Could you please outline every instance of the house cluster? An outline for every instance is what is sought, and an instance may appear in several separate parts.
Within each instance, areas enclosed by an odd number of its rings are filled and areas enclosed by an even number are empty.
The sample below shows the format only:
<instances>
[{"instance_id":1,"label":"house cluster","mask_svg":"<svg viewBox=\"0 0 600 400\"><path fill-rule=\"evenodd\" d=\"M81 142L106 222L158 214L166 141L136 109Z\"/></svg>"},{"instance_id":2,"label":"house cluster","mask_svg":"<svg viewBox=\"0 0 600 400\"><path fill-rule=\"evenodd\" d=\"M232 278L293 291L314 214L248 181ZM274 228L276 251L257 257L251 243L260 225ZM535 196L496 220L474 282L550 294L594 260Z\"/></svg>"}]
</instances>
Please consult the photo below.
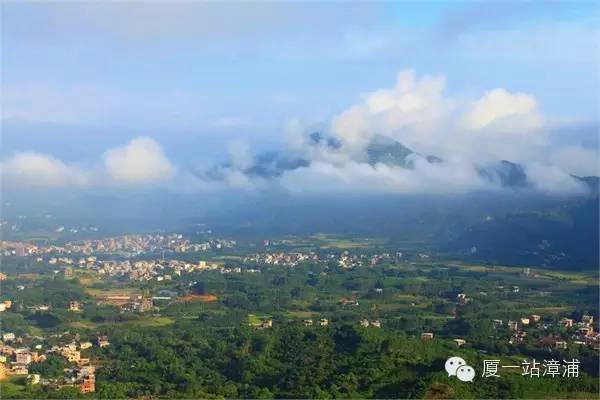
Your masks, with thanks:
<instances>
[{"instance_id":1,"label":"house cluster","mask_svg":"<svg viewBox=\"0 0 600 400\"><path fill-rule=\"evenodd\" d=\"M102 253L110 253L119 254L127 257L138 255L145 252L157 252L161 251L176 252L204 252L215 249L232 248L236 246L236 241L224 239L213 239L201 242L193 242L179 234L162 235L152 234L148 235L129 235L93 240L85 240L69 242L62 246L39 246L24 242L0 241L0 251L7 256L32 256L76 254L92 255ZM56 262L60 262L57 257L52 257Z\"/></svg>"},{"instance_id":2,"label":"house cluster","mask_svg":"<svg viewBox=\"0 0 600 400\"><path fill-rule=\"evenodd\" d=\"M148 281L152 280L161 281L167 281L172 280L174 276L180 276L184 274L192 272L219 268L218 264L202 262L194 263L178 260L156 260L131 262L127 260L124 261L107 261L103 262L98 266L97 271L98 275L111 277L126 276L133 281Z\"/></svg>"},{"instance_id":3,"label":"house cluster","mask_svg":"<svg viewBox=\"0 0 600 400\"><path fill-rule=\"evenodd\" d=\"M368 319L364 318L359 321L360 326L367 328L370 327L377 328L381 328L381 323L378 319L370 321Z\"/></svg>"},{"instance_id":4,"label":"house cluster","mask_svg":"<svg viewBox=\"0 0 600 400\"><path fill-rule=\"evenodd\" d=\"M7 310L12 308L12 300L0 300L0 312L3 312Z\"/></svg>"},{"instance_id":5,"label":"house cluster","mask_svg":"<svg viewBox=\"0 0 600 400\"><path fill-rule=\"evenodd\" d=\"M81 354L95 345L90 341L80 340L79 334L72 338L70 333L66 332L52 336L58 338L71 338L69 341L49 346L45 343L45 338L36 336L17 337L13 332L3 332L0 347L0 379L12 376L26 376L29 383L55 386L57 388L69 386L78 387L81 393L95 392L95 368L89 357L85 357ZM30 374L31 364L44 362L50 354L62 357L69 366L64 371L64 375L59 378L51 378L43 377L38 374ZM99 336L96 341L96 345L101 348L111 345L106 336ZM30 343L26 347L24 343Z\"/></svg>"},{"instance_id":6,"label":"house cluster","mask_svg":"<svg viewBox=\"0 0 600 400\"><path fill-rule=\"evenodd\" d=\"M332 253L320 255L315 252L282 252L276 252L258 253L244 258L243 262L252 263L293 267L303 262L309 262L319 264L325 264L331 262L336 263L343 268L352 268L366 266L373 266L394 259L398 260L402 257L402 253L398 252L393 255L389 253L373 254L365 254L361 253L353 254L348 251L344 251L338 254Z\"/></svg>"},{"instance_id":7,"label":"house cluster","mask_svg":"<svg viewBox=\"0 0 600 400\"><path fill-rule=\"evenodd\" d=\"M600 333L594 331L594 317L590 315L583 315L579 322L569 318L562 318L559 322L562 327L566 328L567 331L573 344L578 345L586 345L600 351Z\"/></svg>"},{"instance_id":8,"label":"house cluster","mask_svg":"<svg viewBox=\"0 0 600 400\"><path fill-rule=\"evenodd\" d=\"M128 235L97 240L89 240L67 243L64 248L70 252L87 254L100 253L120 253L126 255L134 255L146 252L166 251L173 252L204 252L212 249L231 248L235 246L236 242L232 240L214 239L203 242L193 242L182 235L176 233L168 235L151 234L147 235Z\"/></svg>"},{"instance_id":9,"label":"house cluster","mask_svg":"<svg viewBox=\"0 0 600 400\"><path fill-rule=\"evenodd\" d=\"M221 274L244 273L261 273L261 270L257 268L248 268L234 267L230 267L225 266L223 267L218 268L218 269Z\"/></svg>"},{"instance_id":10,"label":"house cluster","mask_svg":"<svg viewBox=\"0 0 600 400\"><path fill-rule=\"evenodd\" d=\"M318 325L324 327L329 325L329 320L325 318L321 318L318 322L317 320ZM304 319L303 322L304 326L313 326L314 324L314 323L313 319Z\"/></svg>"},{"instance_id":11,"label":"house cluster","mask_svg":"<svg viewBox=\"0 0 600 400\"><path fill-rule=\"evenodd\" d=\"M273 265L277 265L293 267L302 262L314 262L316 263L320 261L319 256L313 252L306 253L298 252L292 252L288 253L284 252L274 252L272 253L268 253L256 254L248 256L243 259L244 262L251 263Z\"/></svg>"},{"instance_id":12,"label":"house cluster","mask_svg":"<svg viewBox=\"0 0 600 400\"><path fill-rule=\"evenodd\" d=\"M457 296L457 297L456 301L458 305L465 305L469 303L470 299L467 295L463 293L459 293Z\"/></svg>"},{"instance_id":13,"label":"house cluster","mask_svg":"<svg viewBox=\"0 0 600 400\"><path fill-rule=\"evenodd\" d=\"M102 305L109 304L118 307L124 311L135 311L143 313L155 310L153 299L155 298L149 296L143 295L112 294L111 294L107 295L101 295L96 297L97 305ZM157 296L156 299L170 299L170 297Z\"/></svg>"},{"instance_id":14,"label":"house cluster","mask_svg":"<svg viewBox=\"0 0 600 400\"><path fill-rule=\"evenodd\" d=\"M600 349L600 334L595 332L593 324L594 320L593 316L587 315L582 315L580 322L570 318L562 318L557 324L565 330L563 337L555 335L542 335L538 341L538 346L546 348L567 349L569 342L576 345L583 345L591 347L595 349ZM510 333L508 344L522 344L527 337L529 328L534 328L541 332L546 331L553 327L554 323L542 321L541 315L531 314L533 315L523 316L517 320L508 320L506 326ZM497 329L504 327L504 321L498 319L492 321L494 325Z\"/></svg>"},{"instance_id":15,"label":"house cluster","mask_svg":"<svg viewBox=\"0 0 600 400\"><path fill-rule=\"evenodd\" d=\"M340 299L339 303L343 306L359 306L359 304L358 297L355 295L351 296L345 296Z\"/></svg>"},{"instance_id":16,"label":"house cluster","mask_svg":"<svg viewBox=\"0 0 600 400\"><path fill-rule=\"evenodd\" d=\"M258 329L269 329L273 327L273 320L269 318L270 319L261 319L257 321L255 321L249 322L249 326Z\"/></svg>"}]
</instances>

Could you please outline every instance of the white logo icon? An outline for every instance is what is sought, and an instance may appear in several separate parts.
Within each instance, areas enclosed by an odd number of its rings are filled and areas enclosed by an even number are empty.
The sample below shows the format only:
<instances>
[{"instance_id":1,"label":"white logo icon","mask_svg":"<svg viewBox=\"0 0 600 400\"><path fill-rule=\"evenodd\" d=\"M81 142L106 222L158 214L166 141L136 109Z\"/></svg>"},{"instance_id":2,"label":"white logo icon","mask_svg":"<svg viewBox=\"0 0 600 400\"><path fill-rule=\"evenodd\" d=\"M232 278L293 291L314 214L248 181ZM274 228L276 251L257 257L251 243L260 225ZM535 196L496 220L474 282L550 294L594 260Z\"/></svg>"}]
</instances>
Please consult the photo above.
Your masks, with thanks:
<instances>
[{"instance_id":1,"label":"white logo icon","mask_svg":"<svg viewBox=\"0 0 600 400\"><path fill-rule=\"evenodd\" d=\"M454 356L447 359L445 363L445 369L449 376L456 376L460 381L465 382L472 382L475 376L475 372L474 368L466 364L466 362L463 358Z\"/></svg>"},{"instance_id":2,"label":"white logo icon","mask_svg":"<svg viewBox=\"0 0 600 400\"><path fill-rule=\"evenodd\" d=\"M456 377L457 375L458 379L464 382L472 382L473 379L475 375L475 371L474 370L471 366L466 365L458 368L456 372Z\"/></svg>"},{"instance_id":3,"label":"white logo icon","mask_svg":"<svg viewBox=\"0 0 600 400\"><path fill-rule=\"evenodd\" d=\"M450 376L455 376L457 371L458 367L466 365L466 363L464 359L460 357L450 357L445 363L445 369L447 372L449 377Z\"/></svg>"}]
</instances>

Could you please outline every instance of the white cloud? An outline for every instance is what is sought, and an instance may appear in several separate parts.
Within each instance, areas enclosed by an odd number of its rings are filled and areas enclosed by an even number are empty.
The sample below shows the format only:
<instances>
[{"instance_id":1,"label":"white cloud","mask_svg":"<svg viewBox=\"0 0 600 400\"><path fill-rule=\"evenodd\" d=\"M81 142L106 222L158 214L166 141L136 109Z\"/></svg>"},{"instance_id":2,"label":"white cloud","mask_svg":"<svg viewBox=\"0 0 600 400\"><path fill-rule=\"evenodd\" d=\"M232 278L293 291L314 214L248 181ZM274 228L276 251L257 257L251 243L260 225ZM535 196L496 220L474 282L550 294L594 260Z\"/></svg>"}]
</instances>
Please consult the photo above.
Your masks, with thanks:
<instances>
[{"instance_id":1,"label":"white cloud","mask_svg":"<svg viewBox=\"0 0 600 400\"><path fill-rule=\"evenodd\" d=\"M534 97L530 95L522 93L511 93L503 89L499 88L488 92L480 99L473 103L469 111L465 117L464 123L467 128L471 130L480 130L492 127L505 130L528 130L540 127L542 123L542 119L537 108L537 103Z\"/></svg>"},{"instance_id":2,"label":"white cloud","mask_svg":"<svg viewBox=\"0 0 600 400\"><path fill-rule=\"evenodd\" d=\"M139 137L132 140L126 145L107 151L104 156L104 161L106 170L110 178L116 183L129 184L148 184L166 181L174 175L174 168L164 154L162 149L158 143L152 139L147 137Z\"/></svg>"},{"instance_id":3,"label":"white cloud","mask_svg":"<svg viewBox=\"0 0 600 400\"><path fill-rule=\"evenodd\" d=\"M579 146L566 146L554 150L550 155L550 160L553 164L570 173L580 176L600 176L600 156L597 149L590 149Z\"/></svg>"},{"instance_id":4,"label":"white cloud","mask_svg":"<svg viewBox=\"0 0 600 400\"><path fill-rule=\"evenodd\" d=\"M32 152L22 152L14 155L3 162L1 166L2 178L6 183L20 187L43 187L47 188L56 187L79 187L89 184L89 177L87 173L75 166L66 163L50 155L43 154Z\"/></svg>"},{"instance_id":5,"label":"white cloud","mask_svg":"<svg viewBox=\"0 0 600 400\"><path fill-rule=\"evenodd\" d=\"M540 156L549 143L544 127L544 121L534 96L523 93L512 93L504 89L493 89L470 103L464 99L450 97L444 94L445 77L417 77L412 70L399 72L395 85L391 88L383 88L364 95L360 101L333 118L330 127L331 132L343 142L345 151L355 159L360 160L365 148L376 134L386 135L423 154L434 154L446 159L452 158L467 159L474 162L488 162L503 159L519 162L524 162Z\"/></svg>"},{"instance_id":6,"label":"white cloud","mask_svg":"<svg viewBox=\"0 0 600 400\"><path fill-rule=\"evenodd\" d=\"M252 164L253 160L253 156L250 150L248 143L243 141L238 140L232 142L229 147L229 152L232 165L235 169L246 169Z\"/></svg>"},{"instance_id":7,"label":"white cloud","mask_svg":"<svg viewBox=\"0 0 600 400\"><path fill-rule=\"evenodd\" d=\"M528 180L533 183L536 189L551 194L563 194L586 193L587 189L583 183L579 182L570 175L559 168L555 166L538 163L533 163L525 167Z\"/></svg>"},{"instance_id":8,"label":"white cloud","mask_svg":"<svg viewBox=\"0 0 600 400\"><path fill-rule=\"evenodd\" d=\"M318 161L305 168L301 168L285 173L281 179L281 185L292 192L333 192L364 193L397 193L446 194L457 194L479 189L491 188L490 184L482 180L471 164L454 162L441 164L431 164L419 157L414 157L415 169L407 169L380 164L372 165L353 161L343 164L334 164L322 161Z\"/></svg>"},{"instance_id":9,"label":"white cloud","mask_svg":"<svg viewBox=\"0 0 600 400\"><path fill-rule=\"evenodd\" d=\"M364 95L362 101L346 110L332 119L331 130L342 142L347 150L354 153L360 153L374 135L379 134L390 136L409 146L416 142L426 141L428 136L436 132L438 124L449 108L450 104L443 96L443 92L445 85L445 77L425 77L417 79L413 71L408 70L399 72L394 88L388 89L380 89Z\"/></svg>"}]
</instances>

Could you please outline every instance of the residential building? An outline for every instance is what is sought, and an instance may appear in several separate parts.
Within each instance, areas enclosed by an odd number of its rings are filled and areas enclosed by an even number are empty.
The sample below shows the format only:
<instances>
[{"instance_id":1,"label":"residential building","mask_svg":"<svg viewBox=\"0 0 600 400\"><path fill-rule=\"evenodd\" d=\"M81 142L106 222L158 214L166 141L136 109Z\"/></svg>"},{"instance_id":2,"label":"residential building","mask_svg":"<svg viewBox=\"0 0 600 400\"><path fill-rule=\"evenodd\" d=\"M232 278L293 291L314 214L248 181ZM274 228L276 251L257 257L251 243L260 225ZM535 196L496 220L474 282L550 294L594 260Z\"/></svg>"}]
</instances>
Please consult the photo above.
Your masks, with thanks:
<instances>
[{"instance_id":1,"label":"residential building","mask_svg":"<svg viewBox=\"0 0 600 400\"><path fill-rule=\"evenodd\" d=\"M110 343L107 336L99 336L97 340L98 345L101 349L110 345Z\"/></svg>"},{"instance_id":2,"label":"residential building","mask_svg":"<svg viewBox=\"0 0 600 400\"><path fill-rule=\"evenodd\" d=\"M563 318L560 322L561 325L568 328L573 326L574 323L573 319Z\"/></svg>"},{"instance_id":3,"label":"residential building","mask_svg":"<svg viewBox=\"0 0 600 400\"><path fill-rule=\"evenodd\" d=\"M558 349L567 349L567 342L565 341L556 341L555 344L555 348Z\"/></svg>"}]
</instances>

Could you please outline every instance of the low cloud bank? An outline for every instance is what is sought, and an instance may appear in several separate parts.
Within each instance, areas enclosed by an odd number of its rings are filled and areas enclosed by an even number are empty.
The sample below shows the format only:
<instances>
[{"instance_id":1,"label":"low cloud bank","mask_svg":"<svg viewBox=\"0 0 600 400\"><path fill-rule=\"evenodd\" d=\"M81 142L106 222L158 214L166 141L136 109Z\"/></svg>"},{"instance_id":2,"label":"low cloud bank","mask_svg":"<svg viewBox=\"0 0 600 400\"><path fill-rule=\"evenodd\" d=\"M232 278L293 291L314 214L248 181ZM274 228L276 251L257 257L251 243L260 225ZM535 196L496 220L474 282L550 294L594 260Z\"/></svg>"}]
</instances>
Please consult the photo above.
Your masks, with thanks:
<instances>
[{"instance_id":1,"label":"low cloud bank","mask_svg":"<svg viewBox=\"0 0 600 400\"><path fill-rule=\"evenodd\" d=\"M225 188L234 188L253 191L278 187L293 193L329 192L354 193L412 193L455 194L481 190L498 190L506 188L503 181L526 181L528 188L551 194L582 193L584 184L572 175L598 175L598 150L577 145L554 145L548 132L548 126L533 95L525 93L513 93L501 88L495 88L470 101L450 97L445 94L445 77L418 77L414 71L401 71L392 87L363 94L357 102L331 118L321 134L309 134L298 120L289 128L289 145L270 157L255 156L247 143L237 142L230 145L230 163L214 167L208 174L176 168L156 140L146 137L138 137L123 145L106 151L98 162L87 168L60 160L50 155L30 152L17 153L4 160L0 166L4 182L14 187L81 187L104 186L133 187L155 185L185 186L184 190L208 191ZM379 148L378 160L372 153L372 144L382 136L392 144ZM516 164L504 163L510 170L497 172L487 166L506 159Z\"/></svg>"},{"instance_id":2,"label":"low cloud bank","mask_svg":"<svg viewBox=\"0 0 600 400\"><path fill-rule=\"evenodd\" d=\"M50 155L30 152L18 153L4 160L0 166L3 180L8 185L12 187L64 188L78 188L92 186L122 185L131 186L160 184L167 182L175 175L175 169L171 163L164 154L161 147L155 140L145 137L138 137L123 146L108 150L104 155L102 164L86 168L64 162Z\"/></svg>"}]
</instances>

